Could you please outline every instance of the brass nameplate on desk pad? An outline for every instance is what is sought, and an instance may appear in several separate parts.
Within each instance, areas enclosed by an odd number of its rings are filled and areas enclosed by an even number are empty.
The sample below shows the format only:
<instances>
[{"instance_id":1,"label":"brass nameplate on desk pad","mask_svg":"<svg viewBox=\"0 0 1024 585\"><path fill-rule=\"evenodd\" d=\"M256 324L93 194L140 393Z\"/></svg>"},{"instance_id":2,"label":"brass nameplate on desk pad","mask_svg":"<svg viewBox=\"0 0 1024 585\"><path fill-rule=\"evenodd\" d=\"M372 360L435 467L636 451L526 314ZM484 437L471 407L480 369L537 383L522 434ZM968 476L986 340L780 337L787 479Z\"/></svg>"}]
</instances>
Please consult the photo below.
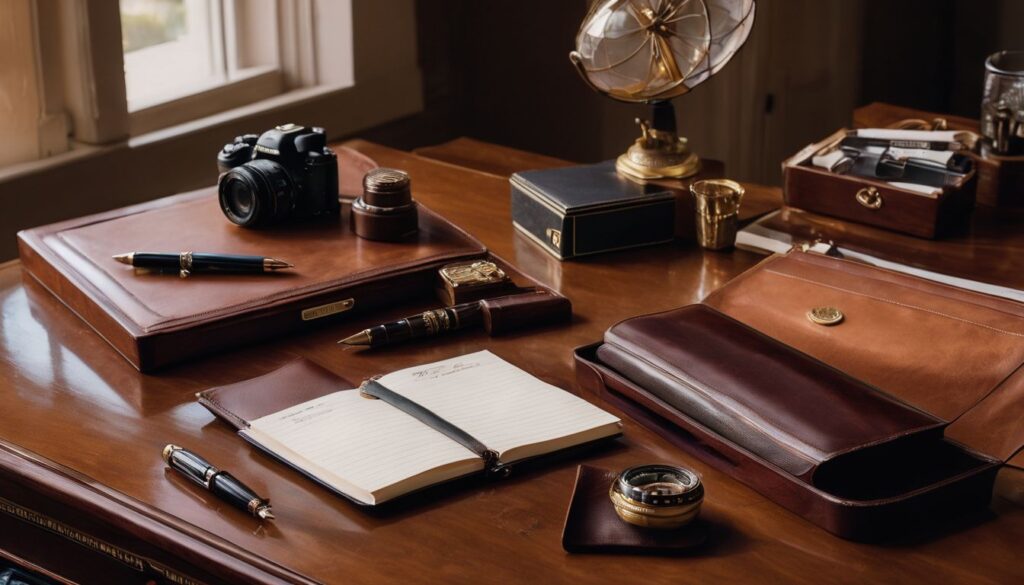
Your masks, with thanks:
<instances>
[{"instance_id":1,"label":"brass nameplate on desk pad","mask_svg":"<svg viewBox=\"0 0 1024 585\"><path fill-rule=\"evenodd\" d=\"M449 263L487 257L484 245L450 222L421 205L418 235L400 244L370 241L357 237L344 220L314 221L262 230L242 229L223 218L215 187L19 232L19 249L24 268L84 320L139 369L145 371L231 347L301 330L303 322L329 315L346 308L335 304L304 313L313 299L348 297L365 309L434 296L438 268ZM110 257L128 250L178 250L182 248L226 253L289 258L296 266L286 274L198 274L186 280L155 274L141 275ZM350 161L341 172L359 172L358 165ZM280 318L294 311L301 313L302 320Z\"/></svg>"},{"instance_id":2,"label":"brass nameplate on desk pad","mask_svg":"<svg viewBox=\"0 0 1024 585\"><path fill-rule=\"evenodd\" d=\"M301 315L302 321L309 321L333 315L351 310L355 303L354 299L350 298L344 300L323 305L303 310Z\"/></svg>"}]
</instances>

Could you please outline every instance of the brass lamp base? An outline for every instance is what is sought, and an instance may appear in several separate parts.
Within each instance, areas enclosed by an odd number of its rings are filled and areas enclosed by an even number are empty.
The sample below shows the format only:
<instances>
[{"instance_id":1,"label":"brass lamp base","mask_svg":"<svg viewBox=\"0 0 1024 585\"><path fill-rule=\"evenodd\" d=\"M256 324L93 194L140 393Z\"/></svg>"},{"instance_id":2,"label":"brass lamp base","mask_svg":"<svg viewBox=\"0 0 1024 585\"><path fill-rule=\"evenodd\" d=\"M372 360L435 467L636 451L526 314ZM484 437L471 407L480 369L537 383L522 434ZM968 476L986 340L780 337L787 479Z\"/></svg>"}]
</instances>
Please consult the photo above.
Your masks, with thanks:
<instances>
[{"instance_id":1,"label":"brass lamp base","mask_svg":"<svg viewBox=\"0 0 1024 585\"><path fill-rule=\"evenodd\" d=\"M701 167L700 157L689 150L686 138L677 137L674 132L668 132L652 129L646 121L636 120L644 133L625 153L619 156L616 162L616 169L623 174L640 180L670 178L685 178L697 174Z\"/></svg>"}]
</instances>

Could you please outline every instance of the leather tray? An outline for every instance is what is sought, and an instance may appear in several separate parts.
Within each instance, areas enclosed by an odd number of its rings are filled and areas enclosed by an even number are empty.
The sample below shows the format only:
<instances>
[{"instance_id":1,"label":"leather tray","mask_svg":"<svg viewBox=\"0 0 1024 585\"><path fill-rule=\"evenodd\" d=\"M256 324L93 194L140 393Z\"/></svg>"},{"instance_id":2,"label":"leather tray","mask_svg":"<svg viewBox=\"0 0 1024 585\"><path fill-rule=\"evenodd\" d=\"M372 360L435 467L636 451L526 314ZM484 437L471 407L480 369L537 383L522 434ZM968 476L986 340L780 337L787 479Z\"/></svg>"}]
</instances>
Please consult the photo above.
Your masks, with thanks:
<instances>
[{"instance_id":1,"label":"leather tray","mask_svg":"<svg viewBox=\"0 0 1024 585\"><path fill-rule=\"evenodd\" d=\"M693 455L750 486L795 513L843 538L868 541L894 537L932 517L952 517L987 505L1000 461L941 437L945 421L903 403L702 305L695 305L666 313L629 320L612 328L603 343L578 348L574 354L579 385L611 403ZM654 378L641 373L654 369L667 380L681 380L681 393L696 387L696 402L679 401ZM625 323L644 347L632 348L618 341L632 334L622 332ZM601 357L626 357L614 367ZM617 351L603 351L610 340Z\"/></svg>"},{"instance_id":2,"label":"leather tray","mask_svg":"<svg viewBox=\"0 0 1024 585\"><path fill-rule=\"evenodd\" d=\"M486 248L469 234L420 205L419 233L403 242L375 242L356 237L348 225L348 203L343 203L340 219L259 230L242 229L227 221L220 212L215 187L19 232L19 250L24 269L80 317L139 370L146 371L229 348L303 330L399 302L433 298L438 267L451 262L488 256ZM164 274L140 274L110 258L113 254L135 251L176 252L184 250L260 255L280 258L295 263L295 269L267 275L226 275L196 274L186 279ZM350 176L376 164L362 156L362 167L341 169Z\"/></svg>"},{"instance_id":3,"label":"leather tray","mask_svg":"<svg viewBox=\"0 0 1024 585\"><path fill-rule=\"evenodd\" d=\"M609 487L618 476L617 472L588 465L580 465L565 521L562 537L562 548L571 553L669 555L680 555L698 550L707 542L710 530L709 523L702 516L677 530L653 530L630 525L619 518L609 497Z\"/></svg>"}]
</instances>

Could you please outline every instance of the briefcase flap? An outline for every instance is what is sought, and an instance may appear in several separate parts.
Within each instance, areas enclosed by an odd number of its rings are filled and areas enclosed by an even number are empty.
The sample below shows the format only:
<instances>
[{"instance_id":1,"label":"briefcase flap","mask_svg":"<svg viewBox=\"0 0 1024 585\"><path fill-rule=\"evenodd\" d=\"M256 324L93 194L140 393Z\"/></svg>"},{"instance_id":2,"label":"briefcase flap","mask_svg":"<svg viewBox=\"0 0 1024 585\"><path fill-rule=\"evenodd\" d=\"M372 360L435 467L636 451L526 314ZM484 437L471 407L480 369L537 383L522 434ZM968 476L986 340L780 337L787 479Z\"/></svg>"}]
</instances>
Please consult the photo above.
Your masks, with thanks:
<instances>
[{"instance_id":1,"label":"briefcase flap","mask_svg":"<svg viewBox=\"0 0 1024 585\"><path fill-rule=\"evenodd\" d=\"M596 353L600 361L704 426L794 476L810 480L825 467L846 466L851 460L861 469L869 459L878 467L887 466L919 450L916 445L941 441L943 422L750 328L706 306L692 305L676 310L628 319L609 329Z\"/></svg>"},{"instance_id":2,"label":"briefcase flap","mask_svg":"<svg viewBox=\"0 0 1024 585\"><path fill-rule=\"evenodd\" d=\"M811 253L793 252L770 257L707 297L704 303L763 333L875 387L900 400L949 423L945 436L1004 462L1024 445L1024 370L1024 305L856 262ZM817 324L807 317L809 310L829 306L842 312L842 321L832 325Z\"/></svg>"}]
</instances>

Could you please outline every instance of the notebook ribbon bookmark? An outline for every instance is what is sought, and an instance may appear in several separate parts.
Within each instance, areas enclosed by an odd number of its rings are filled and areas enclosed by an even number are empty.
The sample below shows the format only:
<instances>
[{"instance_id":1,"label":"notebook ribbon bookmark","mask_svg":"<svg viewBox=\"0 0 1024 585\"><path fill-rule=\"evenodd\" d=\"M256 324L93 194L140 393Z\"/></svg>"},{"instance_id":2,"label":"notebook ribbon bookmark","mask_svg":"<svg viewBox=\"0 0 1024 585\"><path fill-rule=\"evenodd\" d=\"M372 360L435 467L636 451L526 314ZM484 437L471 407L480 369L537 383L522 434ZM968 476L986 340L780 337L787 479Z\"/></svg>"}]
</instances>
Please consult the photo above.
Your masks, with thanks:
<instances>
[{"instance_id":1,"label":"notebook ribbon bookmark","mask_svg":"<svg viewBox=\"0 0 1024 585\"><path fill-rule=\"evenodd\" d=\"M361 393L381 400L413 417L462 445L482 458L485 463L485 469L491 474L502 476L507 476L511 470L499 461L499 454L468 433L421 405L387 388L374 379L370 379L363 382L360 388Z\"/></svg>"}]
</instances>

